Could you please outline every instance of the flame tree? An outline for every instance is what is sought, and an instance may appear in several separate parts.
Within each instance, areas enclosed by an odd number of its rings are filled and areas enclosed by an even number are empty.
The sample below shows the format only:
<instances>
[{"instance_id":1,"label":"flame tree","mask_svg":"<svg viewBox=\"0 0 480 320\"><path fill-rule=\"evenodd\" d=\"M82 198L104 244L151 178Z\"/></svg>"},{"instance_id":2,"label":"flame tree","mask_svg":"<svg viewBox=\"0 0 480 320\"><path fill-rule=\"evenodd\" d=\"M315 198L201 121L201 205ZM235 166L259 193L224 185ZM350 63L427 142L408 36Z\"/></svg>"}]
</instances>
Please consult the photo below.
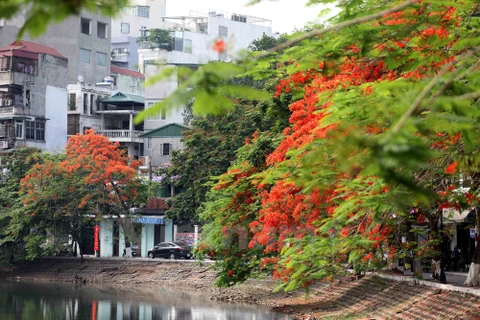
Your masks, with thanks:
<instances>
[{"instance_id":1,"label":"flame tree","mask_svg":"<svg viewBox=\"0 0 480 320\"><path fill-rule=\"evenodd\" d=\"M246 61L250 75L261 78L267 73L285 75L278 83L276 98L288 93L298 98L291 105L290 126L284 130L280 143L260 167L239 156L241 161L222 177L209 196L203 215L207 225L207 239L202 248L215 251L220 259L218 285L230 285L245 279L263 268L284 281L282 288L289 290L309 286L313 281L328 279L345 274L347 268L376 270L407 254L411 260L445 255L440 241L445 232L438 225L444 207L466 208L477 207L478 173L478 101L479 61L478 54L478 8L474 1L455 2L451 1L391 1L381 5L376 1L342 2L343 10L334 20L335 25L296 36L269 51L260 53ZM424 229L411 227L415 224L429 226L432 231L428 242L419 246L411 235ZM467 284L478 285L479 247L478 243ZM471 180L470 192L458 194L461 175ZM249 246L242 246L241 237L246 237Z\"/></svg>"},{"instance_id":2,"label":"flame tree","mask_svg":"<svg viewBox=\"0 0 480 320\"><path fill-rule=\"evenodd\" d=\"M20 192L24 205L24 215L20 217L23 224L34 229L30 237L26 237L26 250L38 248L38 243L44 243L48 232L54 233L54 228L61 225L79 242L81 251L84 240L83 224L92 218L128 216L131 207L145 200L143 197L145 188L137 178L137 161L131 161L125 154L124 150L119 149L117 144L111 142L102 135L97 135L90 129L84 134L71 137L68 141L65 154L53 155L36 155L38 163L33 166L22 180ZM39 253L32 252L29 256L33 257Z\"/></svg>"}]
</instances>

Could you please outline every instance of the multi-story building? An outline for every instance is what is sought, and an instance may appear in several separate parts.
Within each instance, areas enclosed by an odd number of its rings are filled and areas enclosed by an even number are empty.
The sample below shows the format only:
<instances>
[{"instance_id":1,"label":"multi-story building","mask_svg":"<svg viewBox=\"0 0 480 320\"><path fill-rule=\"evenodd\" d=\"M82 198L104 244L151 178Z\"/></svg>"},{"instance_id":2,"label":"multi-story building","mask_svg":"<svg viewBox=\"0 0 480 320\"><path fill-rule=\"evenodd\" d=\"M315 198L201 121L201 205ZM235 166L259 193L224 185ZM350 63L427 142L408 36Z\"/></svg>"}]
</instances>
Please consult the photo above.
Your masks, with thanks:
<instances>
[{"instance_id":1,"label":"multi-story building","mask_svg":"<svg viewBox=\"0 0 480 320\"><path fill-rule=\"evenodd\" d=\"M138 136L143 133L143 125L134 125L133 120L135 115L144 110L144 75L137 72L112 66L111 71L111 76L107 77L101 82L93 85L82 82L68 85L69 98L68 111L68 136L83 132L88 129L94 129L97 133L105 135L109 140L120 143L121 147L126 149L129 156L136 157L143 155L143 139Z\"/></svg>"},{"instance_id":2,"label":"multi-story building","mask_svg":"<svg viewBox=\"0 0 480 320\"><path fill-rule=\"evenodd\" d=\"M39 37L32 40L36 43L56 49L59 53L68 58L68 75L67 82L72 85L79 79L86 83L94 85L95 83L102 82L104 78L110 76L110 60L111 46L110 42L111 18L101 15L100 10L96 12L83 11L77 16L71 16L59 23L50 25L45 33ZM25 17L28 16L28 9L25 8L23 12L8 20L3 21L0 25L0 46L4 46L9 44L17 38L18 32L25 22ZM28 33L24 38L29 40Z\"/></svg>"},{"instance_id":3,"label":"multi-story building","mask_svg":"<svg viewBox=\"0 0 480 320\"><path fill-rule=\"evenodd\" d=\"M112 26L111 30L112 34L111 40L112 46L112 64L125 68L133 70L138 70L138 56L137 51L140 47L137 41L147 35L148 30L156 28L169 30L174 28L175 24L164 19L166 15L166 0L131 0L128 7L124 8L121 12L112 19Z\"/></svg>"},{"instance_id":4,"label":"multi-story building","mask_svg":"<svg viewBox=\"0 0 480 320\"><path fill-rule=\"evenodd\" d=\"M66 92L68 59L53 48L48 47L27 41L17 41L7 46L0 48L0 152L11 152L16 148L25 146L38 148L53 152L64 150L67 139L67 109L67 90Z\"/></svg>"},{"instance_id":5,"label":"multi-story building","mask_svg":"<svg viewBox=\"0 0 480 320\"><path fill-rule=\"evenodd\" d=\"M181 66L195 69L209 61L215 60L230 61L232 57L237 51L248 48L253 40L261 38L264 34L271 35L271 21L260 18L216 11L211 11L206 13L196 12L190 16L180 17L164 17L165 21L171 20L182 22L177 29L171 31L173 42L173 50L169 51L162 49L141 49L137 52L139 57L138 64L140 72L144 74L147 79L155 75L163 68ZM173 76L168 80L164 80L147 87L145 91L145 108L149 108L168 97L178 86L178 79ZM183 124L182 109L168 111L163 112L154 117L150 117L145 120L144 127L147 133L171 123ZM155 157L158 152L148 147L148 141L144 144L145 148L144 154L151 157L153 166L170 161L168 157ZM212 49L212 44L219 39L223 39L227 44L227 49L219 53ZM164 145L161 141L156 143Z\"/></svg>"}]
</instances>

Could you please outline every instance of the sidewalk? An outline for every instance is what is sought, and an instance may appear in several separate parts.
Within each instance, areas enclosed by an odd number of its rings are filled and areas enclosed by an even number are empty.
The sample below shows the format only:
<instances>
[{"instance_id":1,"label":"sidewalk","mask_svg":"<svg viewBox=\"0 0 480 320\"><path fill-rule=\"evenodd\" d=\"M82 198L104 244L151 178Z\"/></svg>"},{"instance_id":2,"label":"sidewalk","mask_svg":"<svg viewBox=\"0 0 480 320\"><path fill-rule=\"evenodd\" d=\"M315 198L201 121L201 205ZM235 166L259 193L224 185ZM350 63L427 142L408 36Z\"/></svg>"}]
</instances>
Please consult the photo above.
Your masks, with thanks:
<instances>
[{"instance_id":1,"label":"sidewalk","mask_svg":"<svg viewBox=\"0 0 480 320\"><path fill-rule=\"evenodd\" d=\"M433 280L431 277L431 273L423 273L423 280L417 279L410 275L400 275L381 273L376 273L379 277L392 280L405 282L409 282L414 285L422 285L427 286L433 288L451 291L471 294L476 296L480 296L480 287L469 287L464 284L468 273L456 272L452 272L446 271L446 284L442 284L437 280Z\"/></svg>"}]
</instances>

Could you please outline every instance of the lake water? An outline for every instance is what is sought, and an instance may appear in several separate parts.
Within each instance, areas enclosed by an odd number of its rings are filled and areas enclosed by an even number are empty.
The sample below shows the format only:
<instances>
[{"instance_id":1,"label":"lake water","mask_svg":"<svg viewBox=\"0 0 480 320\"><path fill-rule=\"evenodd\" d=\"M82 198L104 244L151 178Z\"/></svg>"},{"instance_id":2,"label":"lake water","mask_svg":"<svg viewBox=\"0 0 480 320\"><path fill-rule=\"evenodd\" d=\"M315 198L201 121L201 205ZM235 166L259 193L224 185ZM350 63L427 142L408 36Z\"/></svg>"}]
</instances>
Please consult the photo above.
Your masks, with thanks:
<instances>
[{"instance_id":1,"label":"lake water","mask_svg":"<svg viewBox=\"0 0 480 320\"><path fill-rule=\"evenodd\" d=\"M289 318L287 317L254 307L214 303L202 297L178 293L157 289L132 288L127 290L121 290L103 287L75 286L67 284L33 283L2 281L0 285L0 320L7 320L108 320L112 319L117 320L235 320L284 320Z\"/></svg>"}]
</instances>

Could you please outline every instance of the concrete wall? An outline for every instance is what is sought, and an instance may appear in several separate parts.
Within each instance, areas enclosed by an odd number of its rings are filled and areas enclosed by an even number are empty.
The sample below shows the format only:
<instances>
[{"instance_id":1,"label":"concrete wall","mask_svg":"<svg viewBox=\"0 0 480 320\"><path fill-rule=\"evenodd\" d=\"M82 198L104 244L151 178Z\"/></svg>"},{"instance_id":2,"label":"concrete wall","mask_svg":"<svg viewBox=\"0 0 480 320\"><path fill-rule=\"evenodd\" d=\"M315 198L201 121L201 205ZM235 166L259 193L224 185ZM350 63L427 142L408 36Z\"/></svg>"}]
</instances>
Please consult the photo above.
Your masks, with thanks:
<instances>
[{"instance_id":1,"label":"concrete wall","mask_svg":"<svg viewBox=\"0 0 480 320\"><path fill-rule=\"evenodd\" d=\"M164 219L165 229L165 241L168 242L174 241L173 234L173 221L170 219Z\"/></svg>"},{"instance_id":2,"label":"concrete wall","mask_svg":"<svg viewBox=\"0 0 480 320\"><path fill-rule=\"evenodd\" d=\"M150 138L152 142L152 147L150 150L146 148L147 144L146 137L144 142L145 150L145 155L151 157L151 165L155 167L165 163L170 163L172 158L171 154L169 155L162 155L163 150L162 148L162 144L167 143L172 144L173 150L183 150L184 146L183 142L182 142L180 137L176 138Z\"/></svg>"},{"instance_id":3,"label":"concrete wall","mask_svg":"<svg viewBox=\"0 0 480 320\"><path fill-rule=\"evenodd\" d=\"M126 36L120 36L118 37L112 38L111 45L113 53L113 49L128 49L128 55L120 58L122 62L117 61L111 64L128 69L132 70L137 71L139 70L138 65L138 52L139 46L136 41L136 37Z\"/></svg>"},{"instance_id":4,"label":"concrete wall","mask_svg":"<svg viewBox=\"0 0 480 320\"><path fill-rule=\"evenodd\" d=\"M141 246L141 257L147 257L148 250L152 248L155 245L154 240L154 225L152 224L145 224L143 225L142 225Z\"/></svg>"},{"instance_id":5,"label":"concrete wall","mask_svg":"<svg viewBox=\"0 0 480 320\"><path fill-rule=\"evenodd\" d=\"M126 14L126 9L117 14L112 21L112 37L116 37L128 35L133 37L140 37L141 33L140 32L142 26L146 27L146 29L159 28L163 28L168 27L171 23L162 21L161 17L166 16L166 0L129 0L129 6L150 6L150 13L148 18ZM130 34L125 34L121 32L121 23L130 23Z\"/></svg>"},{"instance_id":6,"label":"concrete wall","mask_svg":"<svg viewBox=\"0 0 480 320\"><path fill-rule=\"evenodd\" d=\"M116 87L115 89L121 92L130 93L137 95L144 96L145 92L145 79L139 78L134 77L121 74L113 74L116 78Z\"/></svg>"},{"instance_id":7,"label":"concrete wall","mask_svg":"<svg viewBox=\"0 0 480 320\"><path fill-rule=\"evenodd\" d=\"M111 18L103 16L99 13L94 13L84 11L78 16L72 16L61 22L56 24L51 24L48 28L46 33L37 38L32 39L29 35L25 35L24 39L54 48L69 59L68 68L68 83L76 83L79 75L83 76L86 83L90 83L94 84L101 81L106 77L110 75L110 52ZM23 24L28 13L25 9L23 12L5 22L5 26L0 28L0 44L3 46L9 44L15 40L19 29ZM91 19L91 35L85 35L80 32L80 25L81 17ZM91 60L90 64L80 63L80 48L91 50ZM102 22L107 24L107 38L97 38L97 22ZM96 65L96 52L107 53L107 67L102 67Z\"/></svg>"},{"instance_id":8,"label":"concrete wall","mask_svg":"<svg viewBox=\"0 0 480 320\"><path fill-rule=\"evenodd\" d=\"M103 99L111 96L114 91L108 88L98 87L91 85L83 83L79 83L75 84L68 84L68 95L70 100L70 94L75 94L76 100L76 110L72 110L68 109L67 113L70 114L80 115L80 119L79 130L82 133L85 127L91 128L95 130L101 130L101 117L93 114L97 107L95 101L100 98ZM86 94L88 99L87 103L89 107L90 113L84 113L84 96ZM94 103L93 110L90 104L90 97L92 94L94 97Z\"/></svg>"},{"instance_id":9,"label":"concrete wall","mask_svg":"<svg viewBox=\"0 0 480 320\"><path fill-rule=\"evenodd\" d=\"M105 219L100 221L100 232L99 236L100 246L100 257L112 257L113 255L113 248L114 244L113 239L113 225L114 221L110 219L108 220Z\"/></svg>"},{"instance_id":10,"label":"concrete wall","mask_svg":"<svg viewBox=\"0 0 480 320\"><path fill-rule=\"evenodd\" d=\"M64 152L67 141L67 90L63 88L59 88L51 86L47 86L46 95L46 112L45 117L48 119L45 126L45 130L46 150L50 152Z\"/></svg>"},{"instance_id":11,"label":"concrete wall","mask_svg":"<svg viewBox=\"0 0 480 320\"><path fill-rule=\"evenodd\" d=\"M177 79L175 77L168 80L166 80L150 85L145 88L145 109L149 108L149 104L158 102L165 99L168 96L177 88ZM170 123L178 123L183 124L182 109L168 110L167 112L165 120L160 120L146 119L144 123L145 132ZM145 75L147 79L150 77L155 75L160 72L163 68L172 67L171 66L145 65Z\"/></svg>"}]
</instances>

